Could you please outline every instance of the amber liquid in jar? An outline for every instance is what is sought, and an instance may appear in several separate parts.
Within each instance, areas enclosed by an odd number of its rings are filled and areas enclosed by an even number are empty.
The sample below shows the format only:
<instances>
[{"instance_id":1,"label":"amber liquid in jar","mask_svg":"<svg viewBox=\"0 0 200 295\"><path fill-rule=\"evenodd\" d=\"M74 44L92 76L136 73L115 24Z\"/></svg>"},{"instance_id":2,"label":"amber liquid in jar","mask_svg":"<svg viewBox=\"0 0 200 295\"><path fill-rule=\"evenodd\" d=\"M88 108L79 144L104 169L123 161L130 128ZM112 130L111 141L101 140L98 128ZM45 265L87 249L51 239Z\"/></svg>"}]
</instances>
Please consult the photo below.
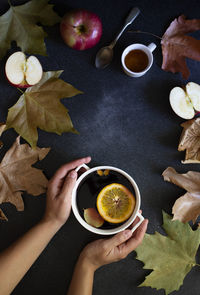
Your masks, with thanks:
<instances>
[{"instance_id":1,"label":"amber liquid in jar","mask_svg":"<svg viewBox=\"0 0 200 295\"><path fill-rule=\"evenodd\" d=\"M144 71L147 67L149 63L149 60L147 55L144 51L137 49L133 50L132 50L126 55L125 60L125 64L128 69L133 72L140 72Z\"/></svg>"}]
</instances>

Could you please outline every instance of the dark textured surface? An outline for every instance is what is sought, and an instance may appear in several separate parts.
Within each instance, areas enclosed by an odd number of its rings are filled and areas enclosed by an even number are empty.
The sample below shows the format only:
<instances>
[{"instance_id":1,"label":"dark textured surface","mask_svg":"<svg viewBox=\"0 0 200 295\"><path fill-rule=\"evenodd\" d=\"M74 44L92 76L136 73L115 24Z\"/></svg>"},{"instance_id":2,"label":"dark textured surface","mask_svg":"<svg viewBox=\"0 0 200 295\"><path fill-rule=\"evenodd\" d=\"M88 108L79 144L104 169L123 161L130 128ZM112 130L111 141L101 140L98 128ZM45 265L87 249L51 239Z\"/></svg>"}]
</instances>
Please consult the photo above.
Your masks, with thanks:
<instances>
[{"instance_id":1,"label":"dark textured surface","mask_svg":"<svg viewBox=\"0 0 200 295\"><path fill-rule=\"evenodd\" d=\"M91 166L99 164L116 166L129 172L137 183L141 191L143 215L150 220L148 232L152 233L160 228L162 221L161 212L162 208L169 213L176 198L182 194L182 190L163 181L161 174L167 166L172 166L180 172L185 172L190 169L199 171L199 165L190 165L184 166L179 162L185 155L177 151L177 147L181 130L180 124L182 120L173 113L169 104L168 95L172 87L186 83L179 74L167 73L161 70L162 55L158 39L148 35L125 33L117 44L115 50L113 63L106 70L97 70L94 66L95 54L100 47L110 42L122 24L124 18L131 7L137 6L141 9L141 13L130 27L135 30L149 31L161 36L173 19L183 13L189 18L199 18L199 0L164 0L139 0L135 1L123 0L98 0L73 1L53 0L56 5L55 9L61 16L70 7L78 8L82 7L97 13L103 21L103 35L99 44L94 48L81 52L70 49L64 44L59 35L59 26L44 28L48 33L46 40L48 57L38 56L45 70L65 69L62 78L84 92L84 94L68 99L63 100L64 105L68 108L74 125L79 131L81 135L67 134L60 136L39 131L39 137L38 146L43 147L52 146L51 152L38 166L42 168L49 179L61 164L78 157L91 155L92 159ZM70 280L75 261L84 245L98 237L82 228L71 213L70 218L54 238L14 291L13 295L37 294L50 295L65 295ZM142 263L133 259L134 253L122 261L106 266L98 270L95 275L94 290L94 295L108 294L113 295L127 295L164 294L164 290L158 291L148 288L137 288L144 278L148 271L142 269ZM43 213L45 204L45 196L34 197L24 194L25 212L17 212L13 206L9 204L0 205L9 218L9 222L0 222L0 250L4 249L14 240L25 232L40 219ZM155 42L158 46L154 54L155 59L151 70L143 77L136 79L130 78L121 71L120 57L124 48L134 42L148 43ZM1 121L6 119L7 109L15 103L20 95L19 91L8 84L4 76L4 68L6 57L16 49L12 49L0 64ZM187 295L199 295L199 270L196 266L187 276L182 287L176 294ZM1 158L16 138L16 134L12 129L3 134L2 138L5 144L1 152ZM200 83L200 62L188 61L191 72L190 81ZM4 13L8 9L7 1L1 0L0 12ZM193 35L200 39L199 31ZM11 1L15 3L22 3L26 1Z\"/></svg>"}]
</instances>

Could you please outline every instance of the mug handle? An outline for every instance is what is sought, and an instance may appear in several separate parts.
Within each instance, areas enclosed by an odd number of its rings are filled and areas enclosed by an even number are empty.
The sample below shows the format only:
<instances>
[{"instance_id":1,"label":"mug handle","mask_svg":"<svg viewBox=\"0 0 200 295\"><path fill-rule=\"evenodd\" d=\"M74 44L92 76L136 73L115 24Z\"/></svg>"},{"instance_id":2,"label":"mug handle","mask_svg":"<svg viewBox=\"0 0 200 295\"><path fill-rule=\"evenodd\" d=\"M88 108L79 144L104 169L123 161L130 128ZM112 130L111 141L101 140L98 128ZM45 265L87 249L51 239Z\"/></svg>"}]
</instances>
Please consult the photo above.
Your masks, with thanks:
<instances>
[{"instance_id":1,"label":"mug handle","mask_svg":"<svg viewBox=\"0 0 200 295\"><path fill-rule=\"evenodd\" d=\"M157 46L156 45L155 43L151 43L147 46L151 52L153 52Z\"/></svg>"},{"instance_id":2,"label":"mug handle","mask_svg":"<svg viewBox=\"0 0 200 295\"><path fill-rule=\"evenodd\" d=\"M143 221L144 219L144 217L138 212L136 216L136 219L138 217L140 219L138 223L131 229L132 233L138 228Z\"/></svg>"},{"instance_id":3,"label":"mug handle","mask_svg":"<svg viewBox=\"0 0 200 295\"><path fill-rule=\"evenodd\" d=\"M89 170L91 168L85 164L83 164L79 166L74 170L77 172L81 169L79 168L83 168L82 167L86 169L87 170Z\"/></svg>"}]
</instances>

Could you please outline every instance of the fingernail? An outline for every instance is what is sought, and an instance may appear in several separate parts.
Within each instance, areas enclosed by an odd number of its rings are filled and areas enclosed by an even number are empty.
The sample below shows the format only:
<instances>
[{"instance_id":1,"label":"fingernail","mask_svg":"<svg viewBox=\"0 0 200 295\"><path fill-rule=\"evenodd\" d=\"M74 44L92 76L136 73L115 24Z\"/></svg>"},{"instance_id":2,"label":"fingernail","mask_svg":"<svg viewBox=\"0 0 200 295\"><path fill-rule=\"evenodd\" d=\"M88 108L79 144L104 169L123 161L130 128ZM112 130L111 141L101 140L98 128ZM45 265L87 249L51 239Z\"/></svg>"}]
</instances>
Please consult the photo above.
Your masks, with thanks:
<instances>
[{"instance_id":1,"label":"fingernail","mask_svg":"<svg viewBox=\"0 0 200 295\"><path fill-rule=\"evenodd\" d=\"M85 158L85 162L86 160L87 162L91 160L91 157L89 156Z\"/></svg>"},{"instance_id":2,"label":"fingernail","mask_svg":"<svg viewBox=\"0 0 200 295\"><path fill-rule=\"evenodd\" d=\"M124 231L124 234L127 239L131 237L132 235L132 231L131 230L128 230Z\"/></svg>"},{"instance_id":3,"label":"fingernail","mask_svg":"<svg viewBox=\"0 0 200 295\"><path fill-rule=\"evenodd\" d=\"M73 170L73 171L70 172L68 176L71 178L73 178L73 179L77 177L77 172Z\"/></svg>"}]
</instances>

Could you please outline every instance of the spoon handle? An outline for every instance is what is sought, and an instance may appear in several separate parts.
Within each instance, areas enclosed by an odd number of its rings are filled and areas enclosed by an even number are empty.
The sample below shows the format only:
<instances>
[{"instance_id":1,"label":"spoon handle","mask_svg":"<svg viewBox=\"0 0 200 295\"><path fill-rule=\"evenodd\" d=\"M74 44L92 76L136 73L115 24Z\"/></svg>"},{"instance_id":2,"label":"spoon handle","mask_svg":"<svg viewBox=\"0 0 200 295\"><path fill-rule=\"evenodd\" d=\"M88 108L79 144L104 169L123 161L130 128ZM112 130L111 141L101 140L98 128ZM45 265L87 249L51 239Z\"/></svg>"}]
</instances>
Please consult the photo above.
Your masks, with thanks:
<instances>
[{"instance_id":1,"label":"spoon handle","mask_svg":"<svg viewBox=\"0 0 200 295\"><path fill-rule=\"evenodd\" d=\"M120 37L124 31L127 27L127 26L131 24L138 15L140 12L139 8L135 7L133 8L132 8L125 21L124 25L121 30L118 34L115 39L110 45L110 46L108 47L113 48Z\"/></svg>"}]
</instances>

